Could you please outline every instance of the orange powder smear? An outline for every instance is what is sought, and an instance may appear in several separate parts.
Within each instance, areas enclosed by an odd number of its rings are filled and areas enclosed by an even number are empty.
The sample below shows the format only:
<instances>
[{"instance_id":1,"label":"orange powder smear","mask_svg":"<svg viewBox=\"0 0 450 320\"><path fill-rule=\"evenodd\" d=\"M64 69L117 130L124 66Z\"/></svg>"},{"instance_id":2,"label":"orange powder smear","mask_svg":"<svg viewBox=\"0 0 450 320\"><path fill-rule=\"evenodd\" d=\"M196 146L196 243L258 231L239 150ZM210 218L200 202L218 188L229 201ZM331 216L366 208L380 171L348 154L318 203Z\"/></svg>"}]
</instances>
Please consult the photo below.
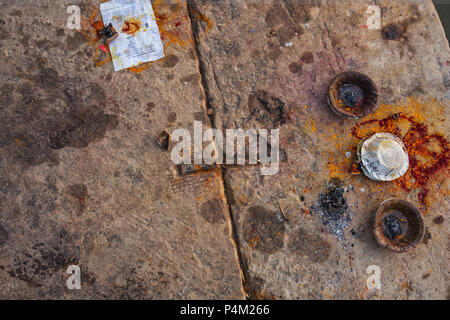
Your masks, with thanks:
<instances>
[{"instance_id":1,"label":"orange powder smear","mask_svg":"<svg viewBox=\"0 0 450 320\"><path fill-rule=\"evenodd\" d=\"M433 176L438 173L447 174L450 161L449 143L444 135L437 133L435 129L447 131L446 126L445 106L433 99L421 100L414 98L408 98L403 104L393 105L381 105L378 110L364 119L351 128L349 135L352 139L343 142L339 134L330 135L329 139L335 143L336 151L330 153L328 168L331 177L345 177L359 172L354 162L358 140L377 132L389 132L401 138L407 148L410 160L410 167L406 174L389 185L399 188L409 193L414 189L418 190L418 200L428 208L429 204L427 199L430 189L428 184L433 181ZM353 159L345 159L346 150L352 152Z\"/></svg>"},{"instance_id":2,"label":"orange powder smear","mask_svg":"<svg viewBox=\"0 0 450 320\"><path fill-rule=\"evenodd\" d=\"M140 30L141 30L141 23L140 19L137 19L133 17L128 20L125 20L121 31L129 35L135 36L136 33Z\"/></svg>"}]
</instances>

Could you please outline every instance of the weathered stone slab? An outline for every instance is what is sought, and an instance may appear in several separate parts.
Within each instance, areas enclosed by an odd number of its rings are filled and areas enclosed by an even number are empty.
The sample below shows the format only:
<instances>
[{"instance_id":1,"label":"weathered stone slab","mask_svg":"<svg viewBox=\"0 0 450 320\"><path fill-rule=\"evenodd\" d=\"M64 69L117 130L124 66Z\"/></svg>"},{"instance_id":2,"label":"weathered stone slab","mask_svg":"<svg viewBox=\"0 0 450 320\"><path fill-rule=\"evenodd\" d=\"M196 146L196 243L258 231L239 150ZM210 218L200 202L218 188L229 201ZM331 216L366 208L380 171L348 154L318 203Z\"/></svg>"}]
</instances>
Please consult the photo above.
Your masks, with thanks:
<instances>
[{"instance_id":1,"label":"weathered stone slab","mask_svg":"<svg viewBox=\"0 0 450 320\"><path fill-rule=\"evenodd\" d=\"M309 298L335 299L356 298L430 299L445 298L448 294L448 235L445 225L449 213L448 152L448 122L445 118L449 111L449 47L439 20L431 1L219 1L192 0L190 8L199 17L207 17L212 23L200 18L194 20L196 34L203 34L198 39L199 56L208 97L208 106L213 109L215 126L219 128L280 128L280 143L284 156L279 173L273 176L261 176L259 167L253 166L227 168L225 180L245 268L248 293L254 297L298 299ZM388 130L397 133L407 142L411 157L416 159L406 177L396 182L378 183L352 173L358 139L372 132ZM371 230L372 213L382 201L393 196L409 200L422 211L427 230L424 242L411 253L395 254L377 246ZM333 114L327 106L326 95L329 83L339 72L353 70L368 74L376 83L380 93L378 110L367 118L359 120L344 120ZM334 178L342 180L349 212L336 221L329 220L321 201ZM374 264L381 268L381 291L367 289L367 268ZM381 28L372 29L369 5L376 5L381 14ZM364 124L369 119L382 120L393 115L389 120Z\"/></svg>"},{"instance_id":2,"label":"weathered stone slab","mask_svg":"<svg viewBox=\"0 0 450 320\"><path fill-rule=\"evenodd\" d=\"M0 49L2 54L1 75L0 136L0 290L2 298L26 298L65 299L84 298L189 299L198 298L239 299L244 297L238 259L230 231L230 221L220 172L200 173L181 177L170 159L170 152L159 147L156 142L163 129L170 132L179 127L192 129L194 120L204 120L204 126L209 127L204 105L205 101L186 2L154 2L166 48L167 58L143 67L115 73L107 55L100 50L91 24L98 18L98 2L81 2L83 32L66 29L67 6L75 1L1 1L2 12ZM80 265L82 272L82 290L66 289L66 268L72 264Z\"/></svg>"}]
</instances>

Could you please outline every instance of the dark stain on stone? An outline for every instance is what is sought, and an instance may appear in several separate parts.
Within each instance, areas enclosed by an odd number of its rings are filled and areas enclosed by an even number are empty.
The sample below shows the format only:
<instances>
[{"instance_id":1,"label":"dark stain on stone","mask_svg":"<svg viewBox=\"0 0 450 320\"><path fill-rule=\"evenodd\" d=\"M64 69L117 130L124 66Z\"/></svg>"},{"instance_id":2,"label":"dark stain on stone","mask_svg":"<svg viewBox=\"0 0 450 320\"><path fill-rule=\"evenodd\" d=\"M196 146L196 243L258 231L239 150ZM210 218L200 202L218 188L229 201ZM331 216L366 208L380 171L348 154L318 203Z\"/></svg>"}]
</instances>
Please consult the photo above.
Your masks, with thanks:
<instances>
[{"instance_id":1,"label":"dark stain on stone","mask_svg":"<svg viewBox=\"0 0 450 320\"><path fill-rule=\"evenodd\" d=\"M359 26L360 22L362 16L355 11L353 11L349 19L349 22L352 27L355 28Z\"/></svg>"},{"instance_id":2,"label":"dark stain on stone","mask_svg":"<svg viewBox=\"0 0 450 320\"><path fill-rule=\"evenodd\" d=\"M176 55L172 54L168 55L163 59L163 66L166 68L172 68L178 63L179 59Z\"/></svg>"},{"instance_id":3,"label":"dark stain on stone","mask_svg":"<svg viewBox=\"0 0 450 320\"><path fill-rule=\"evenodd\" d=\"M212 223L217 223L225 220L224 213L224 208L221 201L217 199L212 199L203 204L201 210L200 209L200 214L207 222Z\"/></svg>"},{"instance_id":4,"label":"dark stain on stone","mask_svg":"<svg viewBox=\"0 0 450 320\"><path fill-rule=\"evenodd\" d=\"M84 108L75 113L74 114L72 119L58 129L50 133L49 140L49 147L56 150L67 147L84 148L88 146L91 142L100 140L104 137L107 130L116 126L116 117L111 115L106 114L102 111L98 110L97 106L94 105Z\"/></svg>"},{"instance_id":5,"label":"dark stain on stone","mask_svg":"<svg viewBox=\"0 0 450 320\"><path fill-rule=\"evenodd\" d=\"M68 187L68 193L73 197L77 199L85 198L88 194L87 188L86 185L79 183L81 184L77 184L71 185Z\"/></svg>"},{"instance_id":6,"label":"dark stain on stone","mask_svg":"<svg viewBox=\"0 0 450 320\"><path fill-rule=\"evenodd\" d=\"M265 253L272 254L281 249L284 245L285 226L278 218L276 212L268 210L260 206L253 206L248 211L248 213L244 223L244 239L251 248Z\"/></svg>"},{"instance_id":7,"label":"dark stain on stone","mask_svg":"<svg viewBox=\"0 0 450 320\"><path fill-rule=\"evenodd\" d=\"M392 23L387 25L382 28L381 32L383 39L388 40L402 41L406 41L409 39L406 35L409 27L414 24L421 20L421 16L418 7L414 4L409 5L409 10L410 14L409 17L400 22L396 23Z\"/></svg>"},{"instance_id":8,"label":"dark stain on stone","mask_svg":"<svg viewBox=\"0 0 450 320\"><path fill-rule=\"evenodd\" d=\"M289 18L286 12L282 6L282 5L281 1L275 1L273 6L269 10L265 18L265 21L268 26L272 28L277 26L286 22Z\"/></svg>"},{"instance_id":9,"label":"dark stain on stone","mask_svg":"<svg viewBox=\"0 0 450 320\"><path fill-rule=\"evenodd\" d=\"M223 56L225 56L228 58L231 56L235 57L239 57L241 54L241 47L240 43L221 37L215 37L211 39L211 46L215 48L215 50Z\"/></svg>"},{"instance_id":10,"label":"dark stain on stone","mask_svg":"<svg viewBox=\"0 0 450 320\"><path fill-rule=\"evenodd\" d=\"M57 28L56 31L56 35L59 37L61 37L65 35L65 30L62 28Z\"/></svg>"},{"instance_id":11,"label":"dark stain on stone","mask_svg":"<svg viewBox=\"0 0 450 320\"><path fill-rule=\"evenodd\" d=\"M309 64L314 62L314 55L310 52L309 51L304 53L303 53L301 57L301 59L304 63Z\"/></svg>"},{"instance_id":12,"label":"dark stain on stone","mask_svg":"<svg viewBox=\"0 0 450 320\"><path fill-rule=\"evenodd\" d=\"M96 277L94 273L90 272L89 272L88 268L82 265L80 266L81 278L84 284L86 284L93 285L96 281Z\"/></svg>"},{"instance_id":13,"label":"dark stain on stone","mask_svg":"<svg viewBox=\"0 0 450 320\"><path fill-rule=\"evenodd\" d=\"M304 1L300 3L298 1L294 0L282 0L287 11L289 15L295 23L299 24L303 24L308 23L311 19L311 17L310 12L311 8L315 7L315 4L310 1Z\"/></svg>"},{"instance_id":14,"label":"dark stain on stone","mask_svg":"<svg viewBox=\"0 0 450 320\"><path fill-rule=\"evenodd\" d=\"M280 56L281 56L282 52L279 46L269 42L268 45L268 52L265 56L265 58L274 61L272 62L276 62Z\"/></svg>"},{"instance_id":15,"label":"dark stain on stone","mask_svg":"<svg viewBox=\"0 0 450 320\"><path fill-rule=\"evenodd\" d=\"M325 261L329 258L331 251L331 244L320 237L320 236L309 233L301 227L299 230L291 234L290 237L288 246L290 250L294 252L301 258L306 256L314 263L321 263Z\"/></svg>"},{"instance_id":16,"label":"dark stain on stone","mask_svg":"<svg viewBox=\"0 0 450 320\"><path fill-rule=\"evenodd\" d=\"M279 45L283 47L284 47L286 43L290 42L294 37L298 37L302 35L304 33L304 29L300 26L294 25L284 25L278 32Z\"/></svg>"},{"instance_id":17,"label":"dark stain on stone","mask_svg":"<svg viewBox=\"0 0 450 320\"><path fill-rule=\"evenodd\" d=\"M152 111L155 107L155 104L152 102L148 102L146 106L146 110L148 113Z\"/></svg>"},{"instance_id":18,"label":"dark stain on stone","mask_svg":"<svg viewBox=\"0 0 450 320\"><path fill-rule=\"evenodd\" d=\"M267 289L265 288L265 284L264 280L258 277L252 277L249 281L245 286L245 290L251 300L276 300L277 298L273 295L269 293L267 293Z\"/></svg>"},{"instance_id":19,"label":"dark stain on stone","mask_svg":"<svg viewBox=\"0 0 450 320\"><path fill-rule=\"evenodd\" d=\"M170 123L174 123L177 119L177 116L175 112L172 112L168 114L167 118Z\"/></svg>"},{"instance_id":20,"label":"dark stain on stone","mask_svg":"<svg viewBox=\"0 0 450 320\"><path fill-rule=\"evenodd\" d=\"M382 33L383 39L388 40L398 40L402 37L404 32L405 32L402 27L394 23L390 24L389 24L382 28Z\"/></svg>"},{"instance_id":21,"label":"dark stain on stone","mask_svg":"<svg viewBox=\"0 0 450 320\"><path fill-rule=\"evenodd\" d=\"M48 284L49 278L61 271L66 269L68 265L78 264L79 249L75 248L72 237L64 229L55 232L55 238L42 242L37 243L25 251L17 252L13 263L9 265L0 265L0 270L6 271L11 277L20 279L33 287L42 287Z\"/></svg>"},{"instance_id":22,"label":"dark stain on stone","mask_svg":"<svg viewBox=\"0 0 450 320\"><path fill-rule=\"evenodd\" d=\"M36 67L40 69L36 75L23 74L20 80L15 82L19 84L15 91L19 98L14 102L5 94L2 98L5 102L12 103L8 108L9 112L0 113L0 145L6 147L5 151L11 156L10 161L26 166L38 165L44 162L57 163L57 157L52 151L66 147L82 148L87 147L90 143L104 138L106 132L117 125L117 116L108 114L105 111L108 101L104 90L98 83L86 82L78 78L60 77L54 69L48 68L38 62Z\"/></svg>"},{"instance_id":23,"label":"dark stain on stone","mask_svg":"<svg viewBox=\"0 0 450 320\"><path fill-rule=\"evenodd\" d=\"M288 117L288 109L286 105L280 98L271 95L263 90L259 90L254 93L250 95L248 101L248 105L250 116L260 122L264 123L268 126L273 127L278 127L283 125L287 123Z\"/></svg>"},{"instance_id":24,"label":"dark stain on stone","mask_svg":"<svg viewBox=\"0 0 450 320\"><path fill-rule=\"evenodd\" d=\"M297 74L301 72L302 70L302 66L301 64L296 62L292 62L289 66L289 71L293 74Z\"/></svg>"},{"instance_id":25,"label":"dark stain on stone","mask_svg":"<svg viewBox=\"0 0 450 320\"><path fill-rule=\"evenodd\" d=\"M47 51L48 50L51 48L58 47L59 45L59 44L53 41L51 41L48 39L42 39L35 42L36 46L41 50Z\"/></svg>"},{"instance_id":26,"label":"dark stain on stone","mask_svg":"<svg viewBox=\"0 0 450 320\"><path fill-rule=\"evenodd\" d=\"M15 10L11 12L11 16L20 17L22 17L22 12L19 10Z\"/></svg>"},{"instance_id":27,"label":"dark stain on stone","mask_svg":"<svg viewBox=\"0 0 450 320\"><path fill-rule=\"evenodd\" d=\"M180 79L181 83L185 84L183 83L187 82L186 83L194 84L199 82L200 80L200 78L199 74L195 73L193 74L192 74L185 76Z\"/></svg>"},{"instance_id":28,"label":"dark stain on stone","mask_svg":"<svg viewBox=\"0 0 450 320\"><path fill-rule=\"evenodd\" d=\"M26 221L30 225L32 229L40 227L41 219L45 217L46 215L54 213L56 206L55 202L58 194L58 192L55 188L50 185L37 184L39 189L28 192L23 194L22 205L23 210Z\"/></svg>"},{"instance_id":29,"label":"dark stain on stone","mask_svg":"<svg viewBox=\"0 0 450 320\"><path fill-rule=\"evenodd\" d=\"M443 223L444 221L444 216L442 215L439 216L434 218L433 221L434 224L438 224L439 225Z\"/></svg>"},{"instance_id":30,"label":"dark stain on stone","mask_svg":"<svg viewBox=\"0 0 450 320\"><path fill-rule=\"evenodd\" d=\"M0 27L0 40L5 40L10 39L10 35L8 31L2 27Z\"/></svg>"},{"instance_id":31,"label":"dark stain on stone","mask_svg":"<svg viewBox=\"0 0 450 320\"><path fill-rule=\"evenodd\" d=\"M133 168L129 168L125 170L125 174L131 181L134 186L136 186L144 182L144 177L142 173L139 169Z\"/></svg>"},{"instance_id":32,"label":"dark stain on stone","mask_svg":"<svg viewBox=\"0 0 450 320\"><path fill-rule=\"evenodd\" d=\"M0 89L0 110L9 106L13 103L13 98L12 93L14 92L14 88L11 84L5 83L7 84L3 84Z\"/></svg>"},{"instance_id":33,"label":"dark stain on stone","mask_svg":"<svg viewBox=\"0 0 450 320\"><path fill-rule=\"evenodd\" d=\"M86 40L84 36L81 32L79 32L75 31L73 36L67 36L66 39L66 46L68 50L75 50L77 49L84 44L86 44Z\"/></svg>"},{"instance_id":34,"label":"dark stain on stone","mask_svg":"<svg viewBox=\"0 0 450 320\"><path fill-rule=\"evenodd\" d=\"M206 118L205 112L201 111L200 112L196 112L194 115L194 118L196 121L200 121L204 122L205 121L207 117Z\"/></svg>"},{"instance_id":35,"label":"dark stain on stone","mask_svg":"<svg viewBox=\"0 0 450 320\"><path fill-rule=\"evenodd\" d=\"M0 224L0 246L1 248L4 244L5 245L9 238L9 234L7 230Z\"/></svg>"},{"instance_id":36,"label":"dark stain on stone","mask_svg":"<svg viewBox=\"0 0 450 320\"><path fill-rule=\"evenodd\" d=\"M424 239L423 237L423 242L426 246L428 244L429 240L433 239L432 238L432 236L430 232L428 227L426 227L425 230Z\"/></svg>"},{"instance_id":37,"label":"dark stain on stone","mask_svg":"<svg viewBox=\"0 0 450 320\"><path fill-rule=\"evenodd\" d=\"M112 234L108 233L106 236L108 243L108 248L112 248L115 249L119 248L122 244L123 242L120 236L116 234Z\"/></svg>"},{"instance_id":38,"label":"dark stain on stone","mask_svg":"<svg viewBox=\"0 0 450 320\"><path fill-rule=\"evenodd\" d=\"M266 23L271 30L268 36L278 37L279 46L285 47L285 44L297 36L301 36L304 32L303 27L299 24L303 24L310 20L309 11L309 6L304 5L304 6L296 4L291 1L275 1L274 4L268 12L265 18Z\"/></svg>"},{"instance_id":39,"label":"dark stain on stone","mask_svg":"<svg viewBox=\"0 0 450 320\"><path fill-rule=\"evenodd\" d=\"M84 210L86 207L86 202L88 195L88 190L86 186L86 185L79 183L81 184L76 184L70 185L67 189L68 194L74 198L77 202L78 209L78 213L81 214Z\"/></svg>"},{"instance_id":40,"label":"dark stain on stone","mask_svg":"<svg viewBox=\"0 0 450 320\"><path fill-rule=\"evenodd\" d=\"M169 150L170 148L171 142L170 138L171 139L170 133L166 130L163 130L157 139L156 143L157 141L158 146L164 150Z\"/></svg>"}]
</instances>

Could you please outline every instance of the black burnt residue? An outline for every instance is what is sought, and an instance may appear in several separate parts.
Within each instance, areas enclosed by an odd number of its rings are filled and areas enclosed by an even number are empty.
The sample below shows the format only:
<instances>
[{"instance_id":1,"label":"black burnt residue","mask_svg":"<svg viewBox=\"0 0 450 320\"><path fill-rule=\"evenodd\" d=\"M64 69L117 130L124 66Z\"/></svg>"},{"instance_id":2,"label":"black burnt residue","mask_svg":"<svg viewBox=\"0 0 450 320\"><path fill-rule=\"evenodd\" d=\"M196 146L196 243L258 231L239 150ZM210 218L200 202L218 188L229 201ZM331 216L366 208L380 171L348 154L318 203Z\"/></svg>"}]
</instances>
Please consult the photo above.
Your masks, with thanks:
<instances>
[{"instance_id":1,"label":"black burnt residue","mask_svg":"<svg viewBox=\"0 0 450 320\"><path fill-rule=\"evenodd\" d=\"M409 27L414 24L418 22L421 18L420 13L418 8L415 4L411 4L408 9L408 18L404 19L404 20L397 23L392 23L387 25L382 28L381 33L383 39L388 40L401 41L408 40L407 33Z\"/></svg>"},{"instance_id":2,"label":"black burnt residue","mask_svg":"<svg viewBox=\"0 0 450 320\"><path fill-rule=\"evenodd\" d=\"M325 213L330 220L335 221L339 220L348 210L348 205L346 200L344 196L344 189L339 185L331 188L325 195L321 195L321 204L325 211Z\"/></svg>"},{"instance_id":3,"label":"black burnt residue","mask_svg":"<svg viewBox=\"0 0 450 320\"><path fill-rule=\"evenodd\" d=\"M101 30L100 33L107 38L110 38L116 35L117 33L111 23L110 24Z\"/></svg>"},{"instance_id":4,"label":"black burnt residue","mask_svg":"<svg viewBox=\"0 0 450 320\"><path fill-rule=\"evenodd\" d=\"M364 94L362 89L358 86L354 84L343 84L343 85L339 87L337 94L338 94L338 99L342 104L342 105L345 109L346 107L354 109L355 108L360 108L361 106L364 101Z\"/></svg>"},{"instance_id":5,"label":"black burnt residue","mask_svg":"<svg viewBox=\"0 0 450 320\"><path fill-rule=\"evenodd\" d=\"M407 231L408 227L408 220L400 211L394 210L390 212L387 212L382 221L382 229L383 233L387 238L391 240L395 240L400 239L404 237Z\"/></svg>"},{"instance_id":6,"label":"black burnt residue","mask_svg":"<svg viewBox=\"0 0 450 320\"><path fill-rule=\"evenodd\" d=\"M279 98L270 94L263 90L259 90L249 96L248 104L250 116L258 121L263 123L269 127L278 127L286 124L288 117L288 109L285 103Z\"/></svg>"},{"instance_id":7,"label":"black burnt residue","mask_svg":"<svg viewBox=\"0 0 450 320\"><path fill-rule=\"evenodd\" d=\"M383 231L387 238L393 240L402 235L402 221L398 218L394 216L388 216L383 219L383 227L384 225Z\"/></svg>"},{"instance_id":8,"label":"black burnt residue","mask_svg":"<svg viewBox=\"0 0 450 320\"><path fill-rule=\"evenodd\" d=\"M319 193L319 201L317 205L313 205L311 209L318 213L321 217L322 223L326 226L328 233L334 236L338 240L343 240L346 236L346 230L350 224L352 218L347 201L344 195L345 193L344 183L340 179L334 178L326 183L326 193Z\"/></svg>"},{"instance_id":9,"label":"black burnt residue","mask_svg":"<svg viewBox=\"0 0 450 320\"><path fill-rule=\"evenodd\" d=\"M398 25L396 24L388 24L390 25L386 25L382 30L382 35L383 39L388 40L398 40L402 37L403 37L404 30Z\"/></svg>"}]
</instances>

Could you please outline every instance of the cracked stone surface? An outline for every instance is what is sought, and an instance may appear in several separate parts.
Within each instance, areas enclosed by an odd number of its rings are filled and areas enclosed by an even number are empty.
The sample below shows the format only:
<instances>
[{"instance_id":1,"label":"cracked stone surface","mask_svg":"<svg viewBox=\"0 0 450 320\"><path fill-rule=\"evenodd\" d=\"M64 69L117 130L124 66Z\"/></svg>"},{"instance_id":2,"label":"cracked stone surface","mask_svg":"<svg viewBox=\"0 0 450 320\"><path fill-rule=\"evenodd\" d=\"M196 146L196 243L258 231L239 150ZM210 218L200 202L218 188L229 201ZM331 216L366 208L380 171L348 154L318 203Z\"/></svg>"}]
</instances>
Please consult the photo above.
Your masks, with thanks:
<instances>
[{"instance_id":1,"label":"cracked stone surface","mask_svg":"<svg viewBox=\"0 0 450 320\"><path fill-rule=\"evenodd\" d=\"M448 149L443 151L448 135L450 55L447 39L431 1L339 1L173 0L152 0L165 47L166 58L131 70L115 72L107 54L101 51L91 23L98 20L98 1L81 1L82 31L66 29L67 6L77 2L31 1L20 3L2 0L0 24L1 79L0 86L0 298L80 299L234 299L255 298L278 299L440 299L448 297L448 228L449 208ZM281 163L277 175L263 176L259 165L231 166L183 175L170 159L170 150L165 150L156 143L162 132L184 127L192 132L194 120L203 121L203 127L280 129ZM374 210L383 200L394 197L408 200L422 211L426 228L425 240L410 253L395 254L377 246L371 228ZM354 165L358 140L369 133L387 130L398 134L406 142L414 161L406 177L396 182L376 183L359 174ZM379 108L365 119L349 120L336 117L327 106L326 95L329 83L339 73L350 69L369 75L379 87ZM321 200L335 185L341 185L346 206L341 215L329 217ZM66 268L73 263L82 267L82 290L66 289ZM367 266L380 265L382 290L367 289ZM381 14L381 28L370 28L368 5L377 5Z\"/></svg>"},{"instance_id":2,"label":"cracked stone surface","mask_svg":"<svg viewBox=\"0 0 450 320\"><path fill-rule=\"evenodd\" d=\"M280 147L284 155L277 175L261 176L259 167L226 168L225 179L246 275L246 291L255 298L296 299L423 299L446 298L448 294L448 233L444 223L438 225L432 222L436 217L448 217L449 203L446 167L431 174L428 194L423 204L418 198L419 187L407 192L396 183L378 183L351 172L358 140L350 133L358 131L357 136L373 131L383 131L378 127L356 126L368 119L381 119L400 111L427 125L430 132L439 132L448 139L448 103L449 47L431 1L374 1L380 8L383 29L367 28L367 1L354 1L343 3L336 1L206 1L194 0L192 7L211 19L215 27L198 41L199 55L208 95L208 106L214 110L214 124L219 128L280 128ZM409 200L421 209L431 238L409 253L395 254L377 246L371 230L373 212L382 200L396 196ZM370 75L379 88L379 109L363 120L344 120L334 115L327 106L326 93L331 80L339 73L349 69ZM338 177L342 182L349 211L337 221L330 221L319 202L330 181ZM371 265L381 266L381 291L367 288L367 268ZM205 23L193 20L198 34L205 29ZM400 122L394 124L404 136L409 128Z\"/></svg>"},{"instance_id":3,"label":"cracked stone surface","mask_svg":"<svg viewBox=\"0 0 450 320\"><path fill-rule=\"evenodd\" d=\"M182 47L171 46L166 49L167 58L154 63L144 73L114 72L111 62L96 67L94 60L96 46L90 45L83 34L65 29L67 2L57 4L53 1L16 4L12 1L2 1L2 30L1 51L4 58L1 65L0 164L0 289L2 298L48 298L83 299L87 298L180 299L242 299L244 295L236 251L230 235L230 224L220 171L181 177L171 160L169 152L160 148L155 141L165 128L170 132L178 127L191 128L195 119L204 121L205 128L209 126L204 108L205 98L201 83L193 41ZM69 264L81 265L82 290L66 289L66 270ZM191 38L190 21L185 19L179 29L180 37ZM90 16L93 5L86 2L81 5L83 17ZM183 2L175 13L180 17L187 17L187 6ZM161 13L174 9L162 3L158 8Z\"/></svg>"}]
</instances>

